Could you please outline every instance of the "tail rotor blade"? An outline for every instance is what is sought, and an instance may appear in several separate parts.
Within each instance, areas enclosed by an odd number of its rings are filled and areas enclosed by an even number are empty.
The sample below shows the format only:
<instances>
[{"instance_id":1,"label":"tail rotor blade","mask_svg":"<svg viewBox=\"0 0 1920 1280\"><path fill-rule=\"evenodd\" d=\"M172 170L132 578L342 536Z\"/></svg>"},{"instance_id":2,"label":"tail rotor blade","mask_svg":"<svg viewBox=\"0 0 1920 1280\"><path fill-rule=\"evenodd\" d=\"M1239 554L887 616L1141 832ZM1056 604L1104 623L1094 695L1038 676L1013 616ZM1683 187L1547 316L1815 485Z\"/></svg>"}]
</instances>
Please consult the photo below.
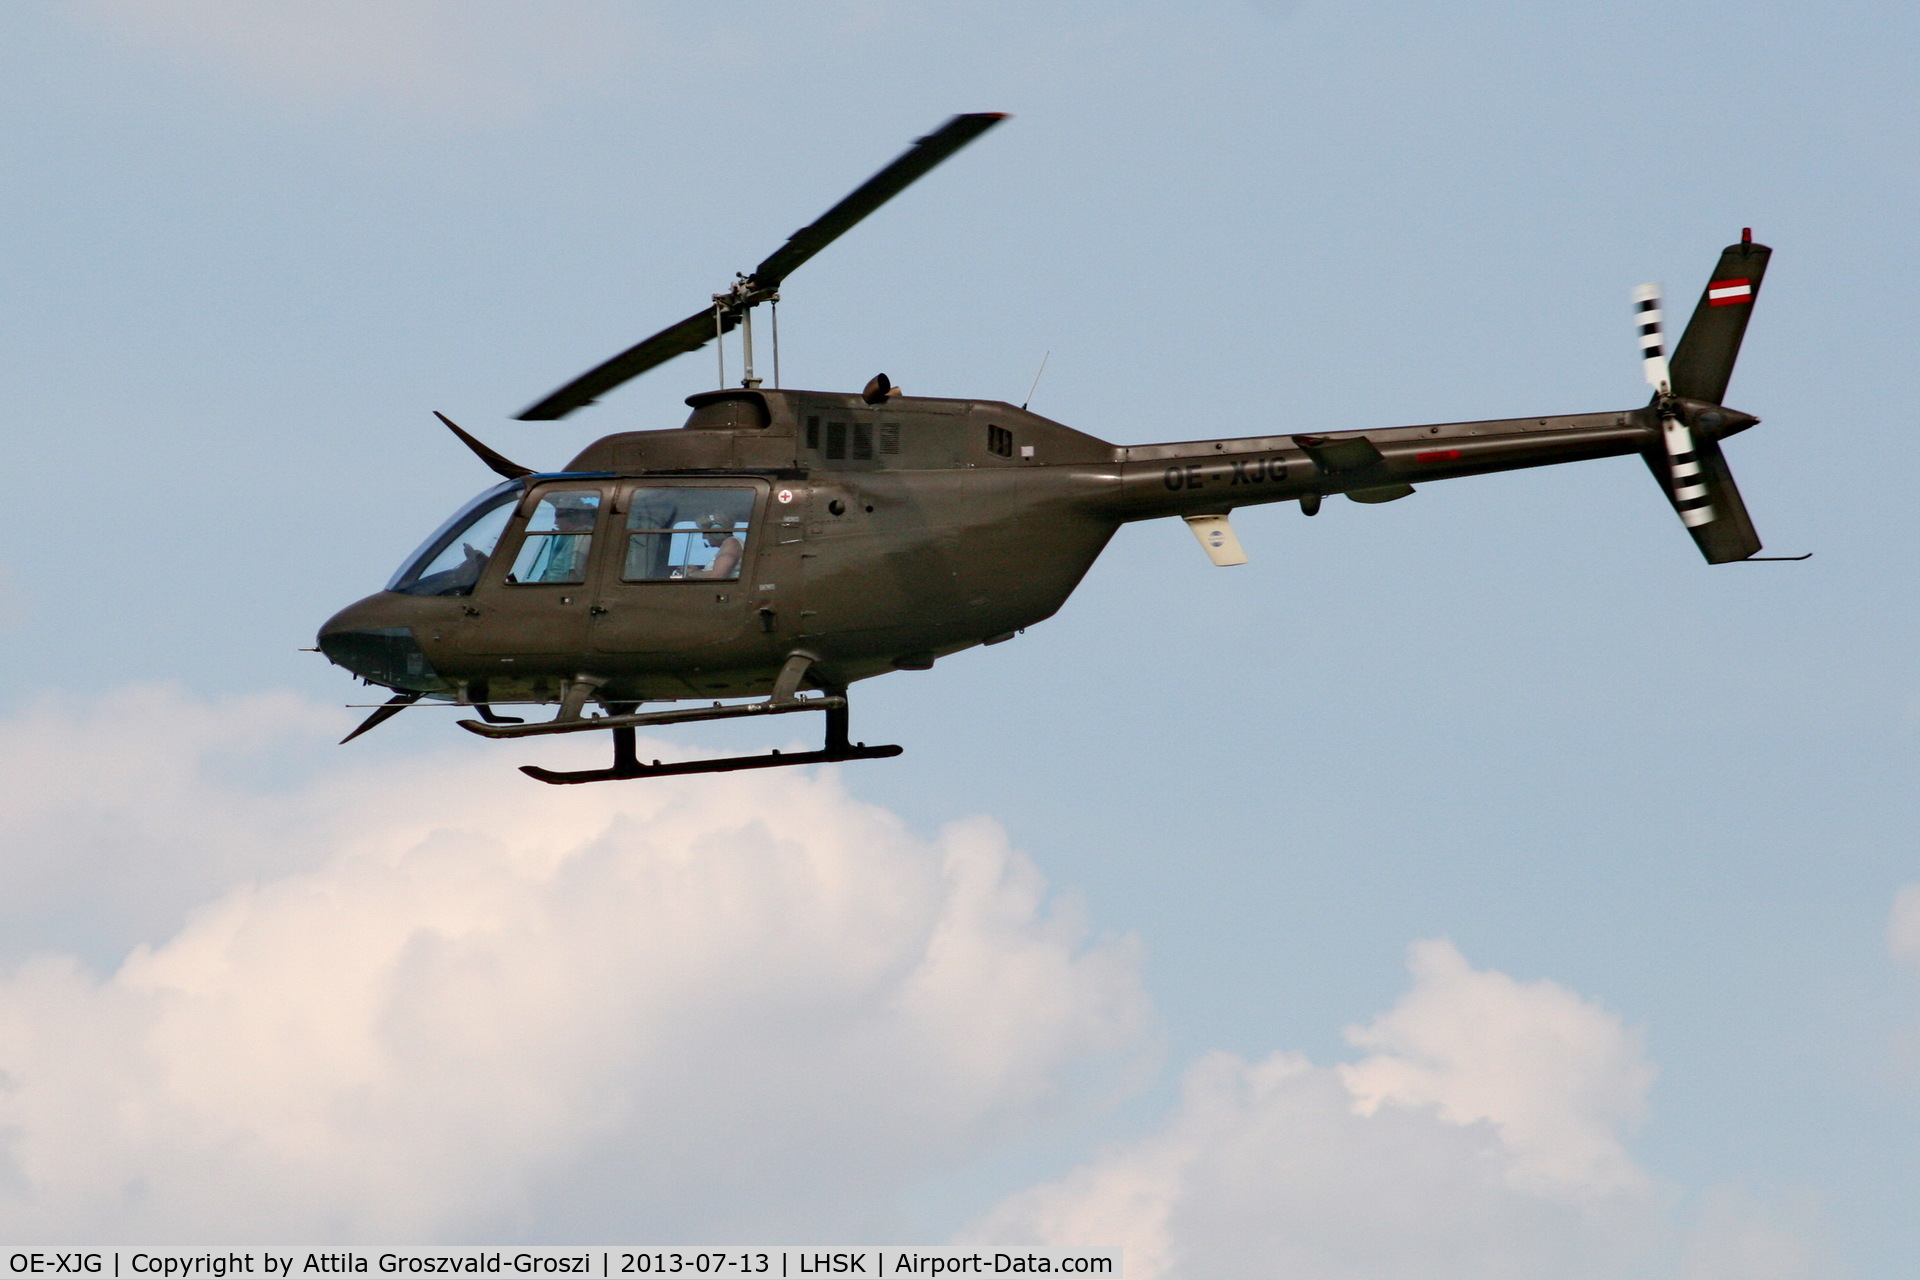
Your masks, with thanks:
<instances>
[{"instance_id":1,"label":"tail rotor blade","mask_svg":"<svg viewBox=\"0 0 1920 1280\"><path fill-rule=\"evenodd\" d=\"M1703 465L1703 461L1691 431L1681 419L1675 416L1663 416L1662 435L1669 467L1670 494L1683 523L1691 530L1713 521L1716 514Z\"/></svg>"},{"instance_id":2,"label":"tail rotor blade","mask_svg":"<svg viewBox=\"0 0 1920 1280\"><path fill-rule=\"evenodd\" d=\"M1670 391L1670 373L1664 345L1661 287L1654 282L1637 286L1634 292L1635 314L1646 381L1661 395Z\"/></svg>"},{"instance_id":3,"label":"tail rotor blade","mask_svg":"<svg viewBox=\"0 0 1920 1280\"><path fill-rule=\"evenodd\" d=\"M1650 450L1644 456L1649 469L1663 488L1708 563L1719 564L1752 559L1763 547L1720 447L1717 441L1697 439L1693 440L1696 470L1688 477L1687 489L1695 492L1695 499L1682 499L1680 483L1672 457L1661 450ZM1704 496L1706 503L1683 508L1682 501L1695 501ZM1698 513L1711 510L1712 516L1702 519Z\"/></svg>"},{"instance_id":4,"label":"tail rotor blade","mask_svg":"<svg viewBox=\"0 0 1920 1280\"><path fill-rule=\"evenodd\" d=\"M1664 460L1650 453L1647 460L1660 478L1684 525L1693 532L1715 521L1716 510L1697 444L1672 395L1670 367L1665 353L1660 285L1651 282L1637 287L1633 293L1644 375L1655 392L1655 407L1660 421Z\"/></svg>"}]
</instances>

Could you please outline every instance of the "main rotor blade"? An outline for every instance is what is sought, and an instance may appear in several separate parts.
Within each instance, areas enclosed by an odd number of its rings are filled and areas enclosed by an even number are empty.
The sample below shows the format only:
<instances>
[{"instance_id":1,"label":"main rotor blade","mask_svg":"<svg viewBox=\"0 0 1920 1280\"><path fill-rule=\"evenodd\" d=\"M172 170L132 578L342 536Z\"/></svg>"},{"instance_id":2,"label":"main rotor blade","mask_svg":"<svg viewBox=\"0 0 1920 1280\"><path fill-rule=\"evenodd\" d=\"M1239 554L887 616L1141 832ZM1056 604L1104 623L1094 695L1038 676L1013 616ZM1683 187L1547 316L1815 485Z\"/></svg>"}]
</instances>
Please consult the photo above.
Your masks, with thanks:
<instances>
[{"instance_id":1,"label":"main rotor blade","mask_svg":"<svg viewBox=\"0 0 1920 1280\"><path fill-rule=\"evenodd\" d=\"M516 416L522 421L554 421L579 408L592 403L601 395L636 376L675 357L699 349L721 332L733 330L738 322L738 312L724 311L716 323L716 308L711 306L653 335L570 382Z\"/></svg>"},{"instance_id":2,"label":"main rotor blade","mask_svg":"<svg viewBox=\"0 0 1920 1280\"><path fill-rule=\"evenodd\" d=\"M776 289L786 276L930 170L1007 117L1005 113L958 114L934 132L917 140L908 150L814 222L791 235L786 244L758 265L751 277L756 288Z\"/></svg>"},{"instance_id":3,"label":"main rotor blade","mask_svg":"<svg viewBox=\"0 0 1920 1280\"><path fill-rule=\"evenodd\" d=\"M748 294L772 293L790 273L927 172L1006 117L1004 113L959 114L916 143L816 221L794 233L782 247L763 261L746 281ZM517 416L521 421L557 420L624 382L672 358L698 349L714 338L737 327L741 312L737 301L708 308L648 338L570 382Z\"/></svg>"}]
</instances>

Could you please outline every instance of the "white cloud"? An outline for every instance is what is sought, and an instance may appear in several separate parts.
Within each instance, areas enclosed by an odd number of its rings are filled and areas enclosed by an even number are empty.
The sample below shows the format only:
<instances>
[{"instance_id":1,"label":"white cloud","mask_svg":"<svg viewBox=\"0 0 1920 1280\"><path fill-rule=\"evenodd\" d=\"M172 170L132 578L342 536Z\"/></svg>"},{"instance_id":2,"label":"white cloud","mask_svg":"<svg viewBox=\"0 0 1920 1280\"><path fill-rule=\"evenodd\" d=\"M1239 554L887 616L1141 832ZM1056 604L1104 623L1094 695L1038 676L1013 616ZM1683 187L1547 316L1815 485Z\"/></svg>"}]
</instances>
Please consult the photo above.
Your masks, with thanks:
<instances>
[{"instance_id":1,"label":"white cloud","mask_svg":"<svg viewBox=\"0 0 1920 1280\"><path fill-rule=\"evenodd\" d=\"M1110 1097L1103 1073L1138 1064L1150 1022L1130 941L1093 941L994 825L979 819L920 840L889 813L847 798L834 775L786 772L555 789L520 778L496 749L459 747L414 760L332 750L351 717L278 693L208 705L148 687L75 711L48 703L0 724L0 913L12 950L0 979L0 1238L25 1242L643 1238L695 1241L898 1238L911 1195L989 1151ZM1816 1223L1716 1192L1690 1245L1674 1225L1671 1199L1625 1152L1652 1077L1637 1031L1564 987L1474 969L1445 941L1411 948L1412 986L1393 1008L1347 1035L1363 1056L1330 1068L1284 1052L1256 1062L1209 1053L1188 1070L1182 1100L1149 1137L1110 1149L1054 1181L1009 1195L969 1231L979 1241L1127 1247L1130 1277L1651 1275L1826 1275ZM596 758L598 743L542 748L551 764Z\"/></svg>"},{"instance_id":2,"label":"white cloud","mask_svg":"<svg viewBox=\"0 0 1920 1280\"><path fill-rule=\"evenodd\" d=\"M113 962L136 942L163 936L183 923L184 913L240 879L314 865L352 821L347 798L326 787L289 785L353 723L349 715L279 692L202 704L168 687L128 687L89 705L48 697L0 725L0 938L0 963L48 946L77 951L96 962ZM362 779L350 774L335 780L356 786Z\"/></svg>"},{"instance_id":3,"label":"white cloud","mask_svg":"<svg viewBox=\"0 0 1920 1280\"><path fill-rule=\"evenodd\" d=\"M425 1239L515 1235L695 1239L864 1234L882 1227L896 1191L1074 1103L1071 1080L1139 1045L1147 1016L1128 942L1087 943L1073 915L1049 908L1042 878L990 822L962 823L925 842L889 814L846 797L833 777L789 772L590 788L549 788L518 777L496 753L384 764L272 789L226 781L214 763L284 734L337 737L336 717L282 696L198 709L174 695L151 691L115 699L120 733L108 739L47 709L4 726L13 761L40 771L10 783L40 876L8 885L10 907L75 909L74 880L107 893L136 853L154 860L154 882L206 859L232 886L103 977L62 951L37 955L0 983L0 1236L12 1240ZM100 773L73 775L100 748L110 757ZM262 873L284 855L303 869Z\"/></svg>"},{"instance_id":4,"label":"white cloud","mask_svg":"<svg viewBox=\"0 0 1920 1280\"><path fill-rule=\"evenodd\" d=\"M1124 1245L1129 1280L1306 1278L1314 1280L1535 1280L1628 1275L1809 1280L1834 1274L1823 1221L1803 1206L1763 1207L1741 1191L1718 1187L1684 1225L1673 1194L1630 1160L1622 1137L1640 1120L1654 1074L1637 1033L1612 1014L1559 985L1473 969L1449 942L1431 939L1409 948L1412 986L1391 1010L1346 1035L1367 1057L1327 1069L1289 1052L1253 1062L1225 1053L1208 1054L1188 1071L1180 1103L1150 1136L1111 1148L1059 1179L1010 1196L962 1233L964 1241L1000 1247Z\"/></svg>"},{"instance_id":5,"label":"white cloud","mask_svg":"<svg viewBox=\"0 0 1920 1280\"><path fill-rule=\"evenodd\" d=\"M1072 1245L1124 1241L1132 1280L1200 1276L1463 1277L1613 1276L1660 1244L1662 1200L1619 1146L1619 1130L1639 1114L1651 1075L1636 1036L1612 1016L1559 987L1472 970L1448 942L1432 941L1411 948L1412 988L1395 1009L1349 1037L1374 1052L1358 1063L1327 1070L1286 1052L1255 1062L1215 1053L1190 1069L1179 1108L1153 1137L1110 1151L1059 1181L1013 1196L976 1224L969 1237L996 1243Z\"/></svg>"},{"instance_id":6,"label":"white cloud","mask_svg":"<svg viewBox=\"0 0 1920 1280\"><path fill-rule=\"evenodd\" d=\"M1372 1115L1383 1105L1433 1107L1441 1118L1455 1124L1492 1123L1511 1159L1507 1179L1517 1188L1574 1199L1649 1190L1648 1180L1627 1156L1620 1135L1642 1120L1654 1070L1644 1059L1640 1034L1623 1028L1619 1019L1547 980L1523 984L1499 972L1473 970L1451 944L1436 940L1415 943L1408 958L1415 986L1393 1009L1368 1026L1347 1029L1348 1043L1377 1052L1338 1070L1361 1115Z\"/></svg>"},{"instance_id":7,"label":"white cloud","mask_svg":"<svg viewBox=\"0 0 1920 1280\"><path fill-rule=\"evenodd\" d=\"M1890 953L1895 959L1911 963L1920 963L1920 884L1911 884L1898 889L1890 914L1887 929L1887 943Z\"/></svg>"}]
</instances>

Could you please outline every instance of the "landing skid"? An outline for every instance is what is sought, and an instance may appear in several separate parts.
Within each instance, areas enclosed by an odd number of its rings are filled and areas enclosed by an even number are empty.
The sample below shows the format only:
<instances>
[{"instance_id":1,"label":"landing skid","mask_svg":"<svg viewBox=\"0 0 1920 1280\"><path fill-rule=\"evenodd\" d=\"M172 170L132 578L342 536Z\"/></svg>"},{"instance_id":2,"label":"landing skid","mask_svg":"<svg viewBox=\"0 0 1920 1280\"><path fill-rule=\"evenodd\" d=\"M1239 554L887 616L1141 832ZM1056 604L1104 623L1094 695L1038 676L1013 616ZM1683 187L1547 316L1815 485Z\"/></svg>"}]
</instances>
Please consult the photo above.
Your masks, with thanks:
<instances>
[{"instance_id":1,"label":"landing skid","mask_svg":"<svg viewBox=\"0 0 1920 1280\"><path fill-rule=\"evenodd\" d=\"M872 746L848 741L849 714L843 697L822 699L826 716L826 739L822 750L791 753L775 751L762 755L662 764L657 758L649 765L639 763L636 753L636 730L630 725L612 728L615 761L608 769L582 771L555 771L536 766L522 766L520 771L542 782L557 785L705 773L892 757L902 754L903 748L897 745Z\"/></svg>"}]
</instances>

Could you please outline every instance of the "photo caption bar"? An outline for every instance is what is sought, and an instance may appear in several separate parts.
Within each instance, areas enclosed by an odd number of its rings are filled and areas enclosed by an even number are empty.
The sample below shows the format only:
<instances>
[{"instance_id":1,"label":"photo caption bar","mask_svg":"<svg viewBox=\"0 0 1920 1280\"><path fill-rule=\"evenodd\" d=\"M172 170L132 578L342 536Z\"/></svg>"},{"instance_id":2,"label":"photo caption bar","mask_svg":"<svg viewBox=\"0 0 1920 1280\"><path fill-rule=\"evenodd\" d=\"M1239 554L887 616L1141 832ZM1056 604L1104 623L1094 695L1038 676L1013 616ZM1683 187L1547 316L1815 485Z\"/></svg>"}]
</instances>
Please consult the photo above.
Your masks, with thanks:
<instances>
[{"instance_id":1,"label":"photo caption bar","mask_svg":"<svg viewBox=\"0 0 1920 1280\"><path fill-rule=\"evenodd\" d=\"M607 1246L400 1248L402 1249L255 1247L222 1250L119 1247L96 1249L8 1251L6 1276L72 1276L90 1280L227 1280L231 1277L476 1275L510 1277L580 1276L611 1280L627 1277L715 1277L721 1280L786 1280L790 1277L936 1277L1034 1275L1123 1278L1121 1249L1002 1249L909 1246L733 1248Z\"/></svg>"}]
</instances>

